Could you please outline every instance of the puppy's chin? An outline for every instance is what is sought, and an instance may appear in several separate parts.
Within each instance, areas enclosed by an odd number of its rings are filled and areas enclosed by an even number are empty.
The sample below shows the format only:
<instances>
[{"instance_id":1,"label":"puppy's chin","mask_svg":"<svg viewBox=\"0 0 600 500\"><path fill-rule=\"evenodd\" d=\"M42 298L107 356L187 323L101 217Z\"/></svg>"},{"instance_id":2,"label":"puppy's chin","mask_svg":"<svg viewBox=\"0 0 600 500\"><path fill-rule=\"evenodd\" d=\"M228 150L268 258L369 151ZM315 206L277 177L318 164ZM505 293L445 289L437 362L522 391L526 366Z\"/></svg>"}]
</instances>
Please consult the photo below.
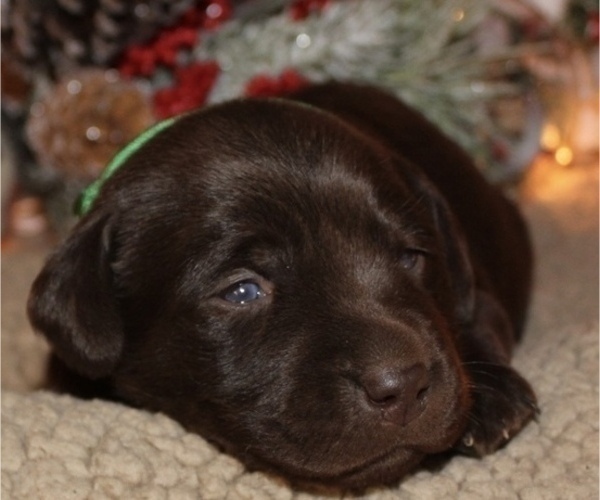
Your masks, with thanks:
<instances>
[{"instance_id":1,"label":"puppy's chin","mask_svg":"<svg viewBox=\"0 0 600 500\"><path fill-rule=\"evenodd\" d=\"M262 470L283 476L296 488L311 491L326 489L349 491L359 493L368 488L380 486L388 486L397 483L405 476L413 471L428 453L403 447L399 447L391 450L383 451L380 455L363 457L359 456L352 457L354 464L350 466L338 463L328 463L318 460L316 464L311 463L312 457L306 457L303 464L281 463L267 463L257 458L245 456L245 462L250 469Z\"/></svg>"},{"instance_id":2,"label":"puppy's chin","mask_svg":"<svg viewBox=\"0 0 600 500\"><path fill-rule=\"evenodd\" d=\"M356 467L332 475L326 468L318 472L314 471L285 470L285 474L297 488L312 490L323 488L332 488L356 492L360 492L370 487L390 485L397 482L416 467L426 454L404 448L400 448L386 453L381 456L376 457Z\"/></svg>"},{"instance_id":3,"label":"puppy's chin","mask_svg":"<svg viewBox=\"0 0 600 500\"><path fill-rule=\"evenodd\" d=\"M307 490L330 488L359 492L371 487L392 485L414 470L425 457L446 452L458 441L466 424L467 413L458 412L452 424L438 422L437 429L422 438L422 429L417 428L410 431L411 437L402 436L408 429L398 429L393 425L382 425L375 422L365 423L363 431L337 434L335 425L324 433L319 431L316 423L314 436L308 436L305 428L296 436L273 435L262 443L246 444L243 450L230 442L222 443L224 450L239 458L251 469L267 471L286 478L295 487ZM424 425L430 424L425 420Z\"/></svg>"}]
</instances>

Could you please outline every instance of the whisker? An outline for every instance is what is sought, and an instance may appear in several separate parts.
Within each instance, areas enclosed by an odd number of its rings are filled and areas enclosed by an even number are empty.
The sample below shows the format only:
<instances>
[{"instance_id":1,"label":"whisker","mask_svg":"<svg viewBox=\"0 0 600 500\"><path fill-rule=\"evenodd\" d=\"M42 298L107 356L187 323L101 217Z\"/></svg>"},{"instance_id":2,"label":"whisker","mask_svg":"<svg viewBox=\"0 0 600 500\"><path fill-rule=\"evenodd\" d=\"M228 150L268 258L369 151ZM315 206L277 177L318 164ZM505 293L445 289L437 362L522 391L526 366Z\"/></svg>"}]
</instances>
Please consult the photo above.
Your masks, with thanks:
<instances>
[{"instance_id":1,"label":"whisker","mask_svg":"<svg viewBox=\"0 0 600 500\"><path fill-rule=\"evenodd\" d=\"M492 393L501 396L503 400L510 401L510 397L500 390L494 387L483 384L474 384L470 387L472 394L479 394Z\"/></svg>"},{"instance_id":2,"label":"whisker","mask_svg":"<svg viewBox=\"0 0 600 500\"><path fill-rule=\"evenodd\" d=\"M499 375L482 370L475 370L471 371L472 376L473 375L479 375L487 377L488 379L497 380L501 380L501 378Z\"/></svg>"}]
</instances>

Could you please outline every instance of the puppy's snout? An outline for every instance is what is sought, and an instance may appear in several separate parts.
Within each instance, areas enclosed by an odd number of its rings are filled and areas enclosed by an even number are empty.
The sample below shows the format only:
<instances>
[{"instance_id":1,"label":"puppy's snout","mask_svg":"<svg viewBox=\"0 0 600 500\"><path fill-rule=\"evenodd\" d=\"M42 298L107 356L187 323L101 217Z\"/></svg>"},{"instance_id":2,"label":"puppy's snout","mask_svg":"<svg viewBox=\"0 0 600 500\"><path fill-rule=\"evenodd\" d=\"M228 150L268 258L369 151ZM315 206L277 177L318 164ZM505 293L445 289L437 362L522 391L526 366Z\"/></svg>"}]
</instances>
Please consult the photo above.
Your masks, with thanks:
<instances>
[{"instance_id":1,"label":"puppy's snout","mask_svg":"<svg viewBox=\"0 0 600 500\"><path fill-rule=\"evenodd\" d=\"M380 410L382 415L385 420L402 425L406 425L420 415L425 410L430 383L428 369L421 363L417 363L408 368L401 368L385 365L370 369L362 376L360 381L368 402L374 408Z\"/></svg>"}]
</instances>

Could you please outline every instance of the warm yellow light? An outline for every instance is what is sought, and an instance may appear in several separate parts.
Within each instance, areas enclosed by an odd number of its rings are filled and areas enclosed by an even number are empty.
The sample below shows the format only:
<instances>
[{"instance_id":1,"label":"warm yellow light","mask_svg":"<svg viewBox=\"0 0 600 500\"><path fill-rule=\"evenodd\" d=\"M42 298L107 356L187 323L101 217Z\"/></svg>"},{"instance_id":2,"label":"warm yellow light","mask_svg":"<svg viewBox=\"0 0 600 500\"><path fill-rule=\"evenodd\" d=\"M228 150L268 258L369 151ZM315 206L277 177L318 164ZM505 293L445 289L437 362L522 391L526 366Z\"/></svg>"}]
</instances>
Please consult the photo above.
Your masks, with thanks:
<instances>
[{"instance_id":1,"label":"warm yellow light","mask_svg":"<svg viewBox=\"0 0 600 500\"><path fill-rule=\"evenodd\" d=\"M465 16L465 11L462 9L458 9L454 12L453 17L454 21L459 22L463 20Z\"/></svg>"},{"instance_id":2,"label":"warm yellow light","mask_svg":"<svg viewBox=\"0 0 600 500\"><path fill-rule=\"evenodd\" d=\"M560 146L556 151L554 155L556 161L559 165L563 166L567 166L572 162L573 158L573 152L569 147L565 146Z\"/></svg>"},{"instance_id":3,"label":"warm yellow light","mask_svg":"<svg viewBox=\"0 0 600 500\"><path fill-rule=\"evenodd\" d=\"M553 151L557 150L560 146L561 142L561 134L558 126L552 123L547 123L543 128L541 136L541 145L544 149L549 151Z\"/></svg>"}]
</instances>

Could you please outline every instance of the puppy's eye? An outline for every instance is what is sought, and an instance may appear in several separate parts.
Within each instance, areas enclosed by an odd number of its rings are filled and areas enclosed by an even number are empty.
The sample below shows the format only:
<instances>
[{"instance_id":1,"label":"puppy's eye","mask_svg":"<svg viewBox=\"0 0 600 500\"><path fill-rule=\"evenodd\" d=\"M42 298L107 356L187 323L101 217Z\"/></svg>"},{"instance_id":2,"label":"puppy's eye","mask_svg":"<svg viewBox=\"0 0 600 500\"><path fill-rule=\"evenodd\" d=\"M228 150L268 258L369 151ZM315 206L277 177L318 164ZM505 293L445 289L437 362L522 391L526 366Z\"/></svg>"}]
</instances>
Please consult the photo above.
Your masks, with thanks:
<instances>
[{"instance_id":1,"label":"puppy's eye","mask_svg":"<svg viewBox=\"0 0 600 500\"><path fill-rule=\"evenodd\" d=\"M229 302L241 305L264 298L267 294L258 283L249 280L247 281L242 281L235 284L229 288L222 294L222 298Z\"/></svg>"},{"instance_id":2,"label":"puppy's eye","mask_svg":"<svg viewBox=\"0 0 600 500\"><path fill-rule=\"evenodd\" d=\"M421 268L424 262L425 256L425 252L419 249L410 248L406 248L401 251L399 260L402 267L407 270L417 270Z\"/></svg>"}]
</instances>

